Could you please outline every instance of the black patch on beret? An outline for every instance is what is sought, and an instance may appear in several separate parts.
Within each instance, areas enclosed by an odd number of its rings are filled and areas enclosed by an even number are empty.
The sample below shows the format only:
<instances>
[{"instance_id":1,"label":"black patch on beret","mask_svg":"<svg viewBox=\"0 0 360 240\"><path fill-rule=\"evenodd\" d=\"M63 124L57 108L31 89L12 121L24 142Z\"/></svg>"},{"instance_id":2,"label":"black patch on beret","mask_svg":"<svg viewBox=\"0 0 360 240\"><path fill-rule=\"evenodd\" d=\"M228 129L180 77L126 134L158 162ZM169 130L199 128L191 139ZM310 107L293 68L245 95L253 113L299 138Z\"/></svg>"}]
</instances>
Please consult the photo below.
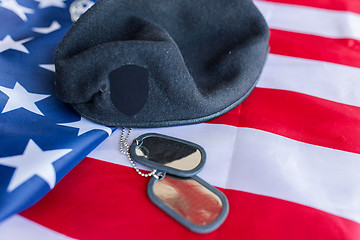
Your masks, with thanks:
<instances>
[{"instance_id":1,"label":"black patch on beret","mask_svg":"<svg viewBox=\"0 0 360 240\"><path fill-rule=\"evenodd\" d=\"M129 1L117 0L100 0L75 23L60 43L55 54L56 80L56 93L61 100L70 104L83 116L95 122L109 126L130 127L161 127L204 122L219 116L237 106L250 94L258 80L268 52L269 29L260 13L250 0L228 0L224 1L214 0L133 0ZM134 73L129 72L128 76L122 72L126 68L136 68L148 71L148 79L140 72L138 78L134 78Z\"/></svg>"},{"instance_id":2,"label":"black patch on beret","mask_svg":"<svg viewBox=\"0 0 360 240\"><path fill-rule=\"evenodd\" d=\"M148 91L149 87L148 78L149 74L147 69L134 65L126 65L121 67L110 72L108 77L110 82L110 98L115 107L122 113L131 116L139 112L144 106L147 100L148 96Z\"/></svg>"}]
</instances>

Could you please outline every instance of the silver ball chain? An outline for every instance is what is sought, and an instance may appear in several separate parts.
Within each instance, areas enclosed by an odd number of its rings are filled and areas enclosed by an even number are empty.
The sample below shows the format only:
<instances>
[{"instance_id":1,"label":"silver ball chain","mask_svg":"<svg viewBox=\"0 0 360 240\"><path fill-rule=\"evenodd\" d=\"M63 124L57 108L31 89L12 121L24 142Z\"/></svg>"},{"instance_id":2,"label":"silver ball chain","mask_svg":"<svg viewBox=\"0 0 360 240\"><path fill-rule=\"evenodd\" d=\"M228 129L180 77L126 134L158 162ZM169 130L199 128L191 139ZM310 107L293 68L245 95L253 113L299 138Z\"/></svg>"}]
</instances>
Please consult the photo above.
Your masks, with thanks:
<instances>
[{"instance_id":1,"label":"silver ball chain","mask_svg":"<svg viewBox=\"0 0 360 240\"><path fill-rule=\"evenodd\" d=\"M128 140L132 130L132 128L129 128L128 132L125 137L125 128L122 128L122 130L120 140L120 152L125 155L126 155L133 168L135 169L138 174L144 177L149 177L153 176L158 179L160 178L158 177L160 176L156 175L157 170L155 169L154 168L152 172L146 174L141 171L135 164L130 155L130 147L128 144Z\"/></svg>"}]
</instances>

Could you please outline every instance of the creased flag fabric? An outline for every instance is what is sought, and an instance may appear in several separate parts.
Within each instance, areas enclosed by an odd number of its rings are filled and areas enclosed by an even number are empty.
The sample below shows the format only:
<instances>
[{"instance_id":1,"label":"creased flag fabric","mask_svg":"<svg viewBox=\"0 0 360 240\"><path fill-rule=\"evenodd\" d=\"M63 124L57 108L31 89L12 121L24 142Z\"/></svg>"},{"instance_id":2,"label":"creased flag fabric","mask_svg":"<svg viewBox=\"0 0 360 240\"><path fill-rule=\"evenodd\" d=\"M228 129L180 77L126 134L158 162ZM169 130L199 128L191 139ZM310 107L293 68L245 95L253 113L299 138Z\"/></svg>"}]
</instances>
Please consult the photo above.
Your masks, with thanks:
<instances>
[{"instance_id":1,"label":"creased flag fabric","mask_svg":"<svg viewBox=\"0 0 360 240\"><path fill-rule=\"evenodd\" d=\"M229 200L230 210L228 218L220 228L206 235L195 234L184 228L152 204L146 194L147 179L140 177L131 167L127 159L119 150L120 130L115 131L111 136L111 129L90 123L82 119L67 106L59 102L54 95L52 88L54 78L52 56L54 48L71 24L68 9L71 1L57 0L18 1L0 0L0 112L0 200L0 215L7 204L12 208L2 217L11 216L0 223L0 239L250 239L333 239L360 240L360 3L356 0L323 0L319 1L287 0L254 1L265 17L271 30L269 55L260 80L254 91L240 106L218 118L203 124L157 129L133 129L130 140L144 133L155 132L195 142L203 147L207 154L207 162L199 176L225 193ZM23 162L27 159L39 159L37 167Z\"/></svg>"},{"instance_id":2,"label":"creased flag fabric","mask_svg":"<svg viewBox=\"0 0 360 240\"><path fill-rule=\"evenodd\" d=\"M92 123L82 118L68 106L57 99L54 92L54 70L53 59L55 48L72 23L68 9L69 4L62 0L46 0L30 1L0 0L0 7L0 221L11 215L27 208L43 197L49 190L54 188L55 184L92 150L108 136L113 132L110 128Z\"/></svg>"}]
</instances>

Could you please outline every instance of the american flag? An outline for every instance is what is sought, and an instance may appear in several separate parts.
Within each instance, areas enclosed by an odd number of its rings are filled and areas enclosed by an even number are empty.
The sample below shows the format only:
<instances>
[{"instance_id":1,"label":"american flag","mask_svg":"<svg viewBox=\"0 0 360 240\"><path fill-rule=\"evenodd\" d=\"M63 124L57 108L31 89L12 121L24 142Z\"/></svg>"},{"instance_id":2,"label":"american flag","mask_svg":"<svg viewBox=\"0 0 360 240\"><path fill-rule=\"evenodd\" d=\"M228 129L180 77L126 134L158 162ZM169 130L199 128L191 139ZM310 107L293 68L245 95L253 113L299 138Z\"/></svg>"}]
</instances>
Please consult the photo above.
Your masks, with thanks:
<instances>
[{"instance_id":1,"label":"american flag","mask_svg":"<svg viewBox=\"0 0 360 240\"><path fill-rule=\"evenodd\" d=\"M56 46L72 23L68 8L69 4L62 0L44 0L30 1L0 0L0 7L0 149L0 220L29 207L43 197L64 176L81 160L107 137L113 132L110 128L92 123L79 117L69 106L60 102L54 94L54 70L53 59Z\"/></svg>"},{"instance_id":2,"label":"american flag","mask_svg":"<svg viewBox=\"0 0 360 240\"><path fill-rule=\"evenodd\" d=\"M131 139L148 132L157 132L200 144L207 151L207 162L199 176L227 194L230 206L229 216L220 228L206 235L195 234L184 228L152 204L146 194L147 179L138 176L119 149L120 130L111 135L112 129L83 120L69 106L58 101L53 90L54 75L53 56L55 47L72 24L69 12L70 0L0 0L0 220L0 239L252 239L337 239L360 240L360 23L360 0L288 0L254 1L271 28L270 53L259 83L251 95L237 108L211 122L195 125L154 129L134 129Z\"/></svg>"}]
</instances>

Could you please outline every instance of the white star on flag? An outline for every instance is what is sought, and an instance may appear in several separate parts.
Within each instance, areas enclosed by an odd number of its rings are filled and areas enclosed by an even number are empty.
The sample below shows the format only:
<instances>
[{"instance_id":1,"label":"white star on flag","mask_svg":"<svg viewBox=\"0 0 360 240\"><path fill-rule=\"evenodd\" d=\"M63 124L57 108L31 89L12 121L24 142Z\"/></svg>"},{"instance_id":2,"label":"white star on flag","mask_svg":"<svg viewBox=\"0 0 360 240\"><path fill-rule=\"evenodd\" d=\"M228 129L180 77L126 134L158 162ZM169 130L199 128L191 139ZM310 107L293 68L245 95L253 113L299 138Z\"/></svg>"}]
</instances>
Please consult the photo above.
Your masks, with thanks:
<instances>
[{"instance_id":1,"label":"white star on flag","mask_svg":"<svg viewBox=\"0 0 360 240\"><path fill-rule=\"evenodd\" d=\"M94 130L102 130L108 133L109 137L111 135L112 131L110 128L99 124L94 123L82 117L81 118L79 121L68 123L59 123L56 125L60 125L74 128L78 128L78 136L79 136L87 132Z\"/></svg>"},{"instance_id":2,"label":"white star on flag","mask_svg":"<svg viewBox=\"0 0 360 240\"><path fill-rule=\"evenodd\" d=\"M52 150L44 151L38 147L36 143L32 140L30 140L27 145L23 154L15 156L0 158L0 164L6 166L16 168L13 174L7 189L8 193L12 191L22 184L36 175L43 179L47 183L51 189L55 186L56 180L56 172L53 165L54 162L62 157L72 151L72 149L64 149Z\"/></svg>"},{"instance_id":3,"label":"white star on flag","mask_svg":"<svg viewBox=\"0 0 360 240\"><path fill-rule=\"evenodd\" d=\"M61 28L61 26L57 21L53 21L49 27L42 27L44 28L36 27L32 28L33 31L39 33L43 34L47 34L55 31Z\"/></svg>"},{"instance_id":4,"label":"white star on flag","mask_svg":"<svg viewBox=\"0 0 360 240\"><path fill-rule=\"evenodd\" d=\"M38 2L39 2L39 7L40 9L50 7L55 7L64 8L66 7L65 0L34 0Z\"/></svg>"},{"instance_id":5,"label":"white star on flag","mask_svg":"<svg viewBox=\"0 0 360 240\"><path fill-rule=\"evenodd\" d=\"M28 50L23 44L33 39L32 37L16 41L14 41L10 35L6 35L4 39L2 40L0 40L0 53L10 49L20 51L29 54L29 52Z\"/></svg>"},{"instance_id":6,"label":"white star on flag","mask_svg":"<svg viewBox=\"0 0 360 240\"><path fill-rule=\"evenodd\" d=\"M44 115L38 108L34 103L42 100L50 96L51 95L39 94L31 93L29 92L17 82L16 83L13 89L0 86L0 91L7 95L9 98L3 110L2 109L2 113L5 113L16 109L23 108L34 113L44 116Z\"/></svg>"},{"instance_id":7,"label":"white star on flag","mask_svg":"<svg viewBox=\"0 0 360 240\"><path fill-rule=\"evenodd\" d=\"M15 1L17 0L0 0L0 7L6 8L7 9L13 12L19 16L23 21L27 21L27 16L24 14L31 14L35 12L31 9L20 5Z\"/></svg>"},{"instance_id":8,"label":"white star on flag","mask_svg":"<svg viewBox=\"0 0 360 240\"><path fill-rule=\"evenodd\" d=\"M55 72L55 65L53 64L39 64L39 68L40 67L47 70L54 72Z\"/></svg>"}]
</instances>

